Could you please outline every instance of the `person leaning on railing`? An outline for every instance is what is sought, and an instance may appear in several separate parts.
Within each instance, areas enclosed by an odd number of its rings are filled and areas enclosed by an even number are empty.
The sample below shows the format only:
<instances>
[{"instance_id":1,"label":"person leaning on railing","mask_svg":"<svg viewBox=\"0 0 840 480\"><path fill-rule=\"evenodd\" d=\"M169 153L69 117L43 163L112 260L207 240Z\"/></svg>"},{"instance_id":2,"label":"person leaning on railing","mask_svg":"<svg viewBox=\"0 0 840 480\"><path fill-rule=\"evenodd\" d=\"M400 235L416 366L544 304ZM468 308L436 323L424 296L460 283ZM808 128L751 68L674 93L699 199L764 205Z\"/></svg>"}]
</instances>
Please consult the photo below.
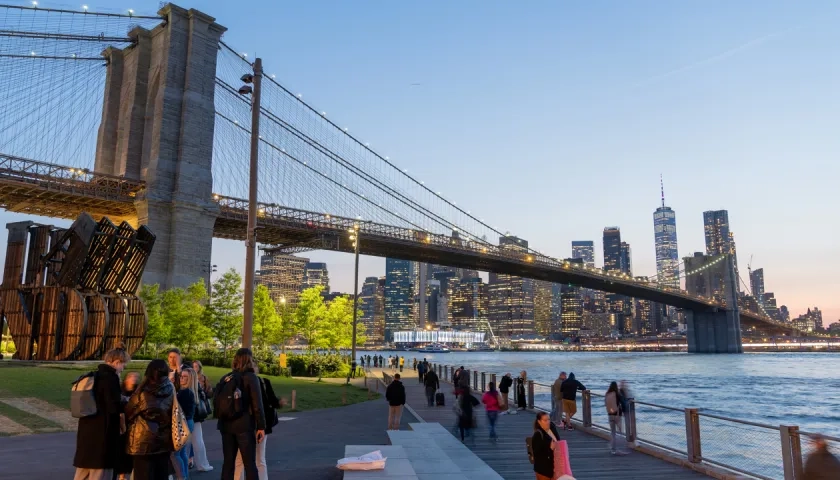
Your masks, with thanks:
<instances>
[{"instance_id":1,"label":"person leaning on railing","mask_svg":"<svg viewBox=\"0 0 840 480\"><path fill-rule=\"evenodd\" d=\"M815 435L812 439L814 449L808 457L804 466L803 476L803 480L835 480L840 479L840 460L829 452L827 443L825 438L820 435Z\"/></svg>"}]
</instances>

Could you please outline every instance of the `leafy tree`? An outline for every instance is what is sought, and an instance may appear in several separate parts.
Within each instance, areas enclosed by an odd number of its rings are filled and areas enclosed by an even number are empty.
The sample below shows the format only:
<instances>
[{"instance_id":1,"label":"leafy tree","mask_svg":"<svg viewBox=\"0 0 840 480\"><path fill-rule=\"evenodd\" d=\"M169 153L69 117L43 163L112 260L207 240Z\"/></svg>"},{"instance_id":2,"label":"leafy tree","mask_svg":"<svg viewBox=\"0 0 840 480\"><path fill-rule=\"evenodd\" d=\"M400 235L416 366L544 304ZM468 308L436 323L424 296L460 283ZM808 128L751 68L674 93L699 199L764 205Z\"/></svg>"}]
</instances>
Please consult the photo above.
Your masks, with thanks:
<instances>
[{"instance_id":1,"label":"leafy tree","mask_svg":"<svg viewBox=\"0 0 840 480\"><path fill-rule=\"evenodd\" d=\"M326 313L326 307L321 292L324 287L319 285L306 289L300 294L297 307L294 313L294 323L297 334L303 337L307 344L310 351L318 346L317 342L321 331Z\"/></svg>"},{"instance_id":2,"label":"leafy tree","mask_svg":"<svg viewBox=\"0 0 840 480\"><path fill-rule=\"evenodd\" d=\"M243 324L243 303L242 276L232 268L217 279L213 284L213 296L205 320L213 335L222 345L226 352L240 338Z\"/></svg>"},{"instance_id":3,"label":"leafy tree","mask_svg":"<svg viewBox=\"0 0 840 480\"><path fill-rule=\"evenodd\" d=\"M349 296L340 296L330 302L327 308L321 334L317 340L317 346L321 348L325 348L332 351L337 351L341 348L348 348L352 346L352 336L353 302ZM364 326L357 322L357 345L363 344L365 340L364 331ZM357 312L357 316L361 316L361 312Z\"/></svg>"},{"instance_id":4,"label":"leafy tree","mask_svg":"<svg viewBox=\"0 0 840 480\"><path fill-rule=\"evenodd\" d=\"M148 325L144 345L144 350L147 345L152 345L155 350L159 350L161 346L169 341L170 333L170 329L163 315L162 304L163 296L159 289L159 284L142 284L140 290L139 297L144 303L148 318Z\"/></svg>"},{"instance_id":5,"label":"leafy tree","mask_svg":"<svg viewBox=\"0 0 840 480\"><path fill-rule=\"evenodd\" d=\"M283 327L280 314L278 312L274 302L270 297L268 288L264 285L258 285L255 291L254 306L254 316L253 335L256 345L262 348L279 344L283 339L282 331Z\"/></svg>"},{"instance_id":6,"label":"leafy tree","mask_svg":"<svg viewBox=\"0 0 840 480\"><path fill-rule=\"evenodd\" d=\"M202 304L207 295L203 281L198 281L186 289L174 288L164 292L162 302L162 311L170 330L169 342L184 349L185 353L189 353L200 344L206 343L212 339L212 331L204 324L206 307Z\"/></svg>"},{"instance_id":7,"label":"leafy tree","mask_svg":"<svg viewBox=\"0 0 840 480\"><path fill-rule=\"evenodd\" d=\"M280 330L278 333L277 344L281 345L284 352L285 352L285 348L289 341L291 339L298 335L298 332L296 322L295 311L287 306L285 302L281 302L278 311L280 322Z\"/></svg>"}]
</instances>

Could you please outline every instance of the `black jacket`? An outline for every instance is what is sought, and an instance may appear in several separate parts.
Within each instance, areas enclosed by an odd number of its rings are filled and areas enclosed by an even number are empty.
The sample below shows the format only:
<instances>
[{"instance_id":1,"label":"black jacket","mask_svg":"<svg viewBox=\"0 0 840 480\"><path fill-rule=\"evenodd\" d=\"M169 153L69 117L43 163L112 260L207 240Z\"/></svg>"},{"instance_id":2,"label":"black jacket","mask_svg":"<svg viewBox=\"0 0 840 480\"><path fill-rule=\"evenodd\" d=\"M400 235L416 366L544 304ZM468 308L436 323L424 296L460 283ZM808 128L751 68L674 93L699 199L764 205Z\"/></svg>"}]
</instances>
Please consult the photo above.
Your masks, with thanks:
<instances>
[{"instance_id":1,"label":"black jacket","mask_svg":"<svg viewBox=\"0 0 840 480\"><path fill-rule=\"evenodd\" d=\"M281 408L279 400L274 391L270 381L266 378L262 377L260 379L262 389L263 401L263 406L265 410L265 414L266 424L265 433L270 435L273 431L273 426L272 424L276 418L276 410Z\"/></svg>"},{"instance_id":2,"label":"black jacket","mask_svg":"<svg viewBox=\"0 0 840 480\"><path fill-rule=\"evenodd\" d=\"M230 420L221 420L217 422L217 427L222 433L233 434L247 433L266 429L265 412L262 399L262 391L260 385L259 377L252 371L247 371L239 374L241 384L240 387L242 394L242 404L246 407L244 413L236 419Z\"/></svg>"},{"instance_id":3,"label":"black jacket","mask_svg":"<svg viewBox=\"0 0 840 480\"><path fill-rule=\"evenodd\" d=\"M405 390L404 386L400 380L393 380L388 386L386 390L386 399L391 406L398 406L406 404L406 397Z\"/></svg>"},{"instance_id":4,"label":"black jacket","mask_svg":"<svg viewBox=\"0 0 840 480\"><path fill-rule=\"evenodd\" d=\"M511 377L509 376L503 376L499 384L498 388L501 393L506 394L509 392L509 389L512 385L513 381Z\"/></svg>"},{"instance_id":5,"label":"black jacket","mask_svg":"<svg viewBox=\"0 0 840 480\"><path fill-rule=\"evenodd\" d=\"M432 369L425 374L424 380L424 384L427 389L433 389L437 390L440 388L439 383L439 379L436 373Z\"/></svg>"},{"instance_id":6,"label":"black jacket","mask_svg":"<svg viewBox=\"0 0 840 480\"><path fill-rule=\"evenodd\" d=\"M574 373L571 373L566 380L562 383L560 387L562 394L562 398L565 400L576 400L576 394L578 390L582 391L586 390L585 386L581 383L575 379Z\"/></svg>"},{"instance_id":7,"label":"black jacket","mask_svg":"<svg viewBox=\"0 0 840 480\"><path fill-rule=\"evenodd\" d=\"M167 377L158 384L142 384L130 399L125 407L126 419L128 426L128 443L125 451L132 455L150 455L170 452L174 451L172 440L172 410L175 399L175 389Z\"/></svg>"},{"instance_id":8,"label":"black jacket","mask_svg":"<svg viewBox=\"0 0 840 480\"><path fill-rule=\"evenodd\" d=\"M480 403L475 397L470 394L465 394L460 396L459 400L459 405L460 413L458 419L458 426L466 429L473 428L474 423L473 422L474 416L473 411L476 406L480 405Z\"/></svg>"},{"instance_id":9,"label":"black jacket","mask_svg":"<svg viewBox=\"0 0 840 480\"><path fill-rule=\"evenodd\" d=\"M194 419L197 406L194 395L190 389L186 388L178 391L176 397L180 405L186 419L190 420Z\"/></svg>"},{"instance_id":10,"label":"black jacket","mask_svg":"<svg viewBox=\"0 0 840 480\"><path fill-rule=\"evenodd\" d=\"M539 430L535 431L532 437L532 449L534 457L534 472L553 479L554 471L554 452L550 447L552 438L540 428ZM554 424L550 423L550 428L556 439L560 439L559 433Z\"/></svg>"},{"instance_id":11,"label":"black jacket","mask_svg":"<svg viewBox=\"0 0 840 480\"><path fill-rule=\"evenodd\" d=\"M100 364L95 374L94 394L97 410L95 415L79 419L78 425L76 449L73 464L76 468L99 469L113 469L116 465L120 433L120 415L122 411L120 378L115 369L107 364Z\"/></svg>"}]
</instances>

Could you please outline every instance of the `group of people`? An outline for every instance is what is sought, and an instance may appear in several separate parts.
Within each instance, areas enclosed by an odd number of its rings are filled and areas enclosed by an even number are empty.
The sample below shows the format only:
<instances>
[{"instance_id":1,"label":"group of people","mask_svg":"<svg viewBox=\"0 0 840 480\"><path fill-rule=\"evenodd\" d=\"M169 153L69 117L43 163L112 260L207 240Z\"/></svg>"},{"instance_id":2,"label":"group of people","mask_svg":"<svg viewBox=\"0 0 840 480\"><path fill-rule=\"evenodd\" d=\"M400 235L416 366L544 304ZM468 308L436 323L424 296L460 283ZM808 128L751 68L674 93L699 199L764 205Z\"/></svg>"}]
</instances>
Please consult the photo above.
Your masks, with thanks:
<instances>
[{"instance_id":1,"label":"group of people","mask_svg":"<svg viewBox=\"0 0 840 480\"><path fill-rule=\"evenodd\" d=\"M204 444L202 425L214 412L221 438L224 457L221 476L225 480L259 480L266 480L265 437L277 423L277 411L283 404L276 396L269 380L257 376L258 368L250 349L242 348L237 351L232 362L232 371L223 377L214 389L203 372L201 362L183 362L179 349L170 349L166 360L158 359L149 362L142 380L138 372L128 372L121 384L120 376L130 359L125 349L119 348L106 352L103 362L94 373L93 394L97 412L79 419L74 465L76 469L75 480L121 480L130 477L134 480L167 480L171 475L180 480L189 479L189 470L211 471ZM175 450L175 435L189 434L189 440L181 449ZM189 432L173 432L173 425L180 425L180 414L186 422Z\"/></svg>"}]
</instances>

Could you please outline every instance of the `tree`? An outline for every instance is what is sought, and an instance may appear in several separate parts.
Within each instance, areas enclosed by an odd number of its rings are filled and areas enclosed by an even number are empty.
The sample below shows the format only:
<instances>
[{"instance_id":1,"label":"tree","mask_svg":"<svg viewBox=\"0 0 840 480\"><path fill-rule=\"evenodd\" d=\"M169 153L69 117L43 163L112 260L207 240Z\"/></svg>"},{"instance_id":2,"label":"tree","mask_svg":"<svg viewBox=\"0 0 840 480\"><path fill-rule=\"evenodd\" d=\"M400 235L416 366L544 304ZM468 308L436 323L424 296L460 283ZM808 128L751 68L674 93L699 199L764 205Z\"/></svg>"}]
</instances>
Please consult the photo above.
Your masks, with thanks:
<instances>
[{"instance_id":1,"label":"tree","mask_svg":"<svg viewBox=\"0 0 840 480\"><path fill-rule=\"evenodd\" d=\"M258 285L255 291L254 306L254 316L253 335L256 344L260 347L274 346L282 342L283 338L282 332L283 326L280 315L277 310L275 303L270 297L268 288L264 285Z\"/></svg>"},{"instance_id":2,"label":"tree","mask_svg":"<svg viewBox=\"0 0 840 480\"><path fill-rule=\"evenodd\" d=\"M206 299L207 294L203 281L198 281L186 289L174 288L167 291L163 294L162 311L170 330L169 342L183 349L185 353L191 352L195 347L212 340L212 331L204 324L205 316L205 307L202 302Z\"/></svg>"},{"instance_id":3,"label":"tree","mask_svg":"<svg viewBox=\"0 0 840 480\"><path fill-rule=\"evenodd\" d=\"M298 332L295 320L295 311L287 306L286 302L282 302L279 308L280 330L277 340L282 347L284 354L285 352L285 348L289 341L289 340L298 335Z\"/></svg>"},{"instance_id":4,"label":"tree","mask_svg":"<svg viewBox=\"0 0 840 480\"><path fill-rule=\"evenodd\" d=\"M342 348L348 348L352 346L352 336L353 302L349 296L341 296L332 300L327 307L325 317L320 335L316 342L318 347L336 351ZM357 324L357 345L363 344L365 340L364 331L364 326L361 324ZM356 312L360 315L362 312Z\"/></svg>"},{"instance_id":5,"label":"tree","mask_svg":"<svg viewBox=\"0 0 840 480\"><path fill-rule=\"evenodd\" d=\"M138 296L144 303L148 319L148 325L145 338L144 347L151 344L155 350L159 350L161 346L169 341L170 333L170 329L163 315L162 304L163 296L159 290L159 284L143 284L141 288Z\"/></svg>"},{"instance_id":6,"label":"tree","mask_svg":"<svg viewBox=\"0 0 840 480\"><path fill-rule=\"evenodd\" d=\"M215 337L222 345L225 352L240 338L243 324L243 302L242 277L232 268L217 279L213 284L213 296L206 319L207 325Z\"/></svg>"},{"instance_id":7,"label":"tree","mask_svg":"<svg viewBox=\"0 0 840 480\"><path fill-rule=\"evenodd\" d=\"M297 334L303 337L307 344L310 351L317 347L317 342L326 312L326 308L321 293L324 287L319 285L306 289L300 294L297 307L294 313L294 323Z\"/></svg>"}]
</instances>

